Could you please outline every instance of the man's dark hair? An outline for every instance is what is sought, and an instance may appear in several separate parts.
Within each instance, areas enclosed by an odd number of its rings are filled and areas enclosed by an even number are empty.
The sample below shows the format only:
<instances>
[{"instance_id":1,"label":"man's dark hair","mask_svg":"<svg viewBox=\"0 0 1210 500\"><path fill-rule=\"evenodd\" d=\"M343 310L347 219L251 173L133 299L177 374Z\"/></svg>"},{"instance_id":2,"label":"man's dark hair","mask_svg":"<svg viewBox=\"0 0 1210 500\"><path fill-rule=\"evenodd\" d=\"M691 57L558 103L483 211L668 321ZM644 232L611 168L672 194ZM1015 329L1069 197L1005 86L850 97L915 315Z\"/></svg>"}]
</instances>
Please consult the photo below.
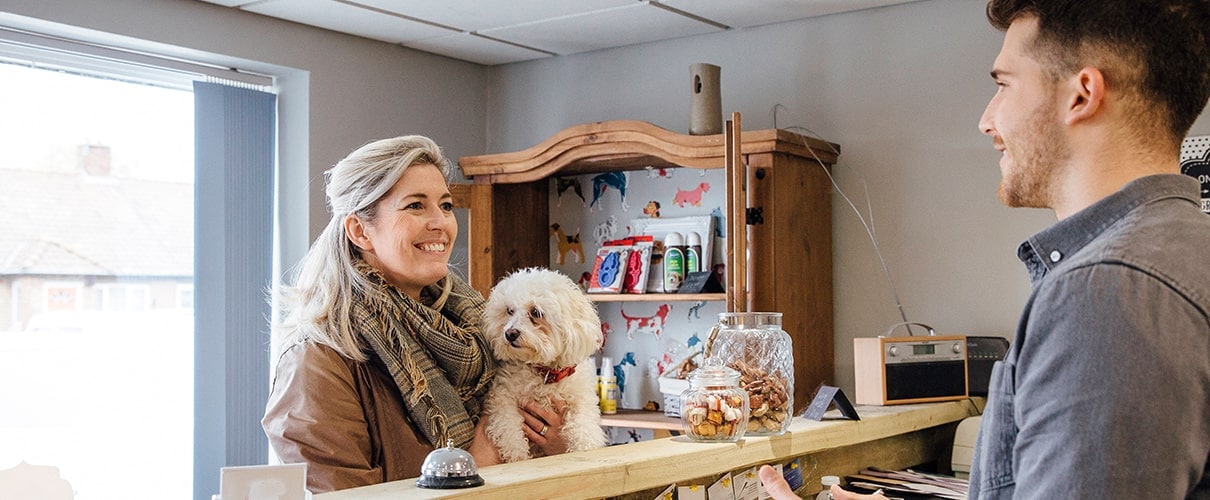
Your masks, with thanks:
<instances>
[{"instance_id":1,"label":"man's dark hair","mask_svg":"<svg viewBox=\"0 0 1210 500\"><path fill-rule=\"evenodd\" d=\"M1134 112L1149 116L1158 125L1162 124L1178 146L1208 102L1210 91L1210 2L1204 0L988 0L987 17L993 26L1004 32L1016 18L1037 17L1038 33L1029 50L1053 81L1072 74L1087 66L1097 67L1105 77L1107 86L1123 90L1127 99L1142 105Z\"/></svg>"}]
</instances>

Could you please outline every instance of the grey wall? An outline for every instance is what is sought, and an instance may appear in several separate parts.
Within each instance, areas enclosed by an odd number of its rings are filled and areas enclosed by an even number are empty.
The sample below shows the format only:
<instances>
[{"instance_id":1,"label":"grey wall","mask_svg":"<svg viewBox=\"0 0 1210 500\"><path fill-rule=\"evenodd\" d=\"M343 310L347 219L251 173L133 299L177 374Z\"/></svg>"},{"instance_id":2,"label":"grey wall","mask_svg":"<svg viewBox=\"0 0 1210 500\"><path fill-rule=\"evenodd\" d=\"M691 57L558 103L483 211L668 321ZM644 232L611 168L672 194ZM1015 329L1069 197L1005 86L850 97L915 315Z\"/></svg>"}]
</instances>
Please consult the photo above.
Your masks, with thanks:
<instances>
[{"instance_id":1,"label":"grey wall","mask_svg":"<svg viewBox=\"0 0 1210 500\"><path fill-rule=\"evenodd\" d=\"M803 126L842 146L840 161L834 170L841 189L865 212L866 200L860 178L867 180L879 245L892 274L908 319L933 325L939 334L1011 336L1028 291L1028 280L1014 253L1018 242L1055 221L1050 211L1003 208L996 198L999 155L975 126L995 88L988 74L1003 37L985 22L983 2L964 0L933 0L658 43L490 68L487 152L500 152L528 148L569 125L611 119L641 119L675 131L688 131L689 64L706 61L721 66L723 114L739 111L746 131L774 127L771 109L779 104L776 127ZM852 338L879 335L901 319L871 242L852 209L834 194L836 382L853 396ZM1210 120L1203 115L1192 135L1210 134Z\"/></svg>"}]
</instances>

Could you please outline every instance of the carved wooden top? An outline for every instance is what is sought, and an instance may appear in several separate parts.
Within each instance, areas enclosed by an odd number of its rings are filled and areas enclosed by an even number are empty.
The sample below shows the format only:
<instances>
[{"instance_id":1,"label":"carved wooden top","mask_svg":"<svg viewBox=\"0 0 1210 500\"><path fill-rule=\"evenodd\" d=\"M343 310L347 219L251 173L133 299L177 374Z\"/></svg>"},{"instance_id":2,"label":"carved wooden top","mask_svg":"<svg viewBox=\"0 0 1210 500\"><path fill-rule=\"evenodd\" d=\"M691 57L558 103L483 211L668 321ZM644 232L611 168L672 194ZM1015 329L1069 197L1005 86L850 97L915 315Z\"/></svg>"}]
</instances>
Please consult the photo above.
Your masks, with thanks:
<instances>
[{"instance_id":1,"label":"carved wooden top","mask_svg":"<svg viewBox=\"0 0 1210 500\"><path fill-rule=\"evenodd\" d=\"M530 182L556 175L669 167L724 168L724 134L699 136L675 133L646 122L631 120L616 120L583 124L569 127L535 146L515 152L463 157L459 162L465 176L477 183L517 183ZM742 154L780 152L817 160L827 165L834 165L840 149L839 145L784 130L741 131Z\"/></svg>"}]
</instances>

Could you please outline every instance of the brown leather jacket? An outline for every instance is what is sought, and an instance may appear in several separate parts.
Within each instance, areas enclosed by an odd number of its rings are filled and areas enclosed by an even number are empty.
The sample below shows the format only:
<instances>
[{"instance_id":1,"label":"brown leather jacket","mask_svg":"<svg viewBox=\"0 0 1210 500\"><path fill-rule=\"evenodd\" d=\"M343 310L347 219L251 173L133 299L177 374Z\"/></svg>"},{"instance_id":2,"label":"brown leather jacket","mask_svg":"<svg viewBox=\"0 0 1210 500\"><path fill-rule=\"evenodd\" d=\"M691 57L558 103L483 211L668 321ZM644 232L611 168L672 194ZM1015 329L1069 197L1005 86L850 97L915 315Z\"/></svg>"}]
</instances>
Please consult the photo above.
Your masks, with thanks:
<instances>
[{"instance_id":1,"label":"brown leather jacket","mask_svg":"<svg viewBox=\"0 0 1210 500\"><path fill-rule=\"evenodd\" d=\"M424 459L433 448L410 423L397 387L383 365L375 358L363 363L347 359L328 347L313 342L289 346L280 356L262 424L273 450L283 463L307 463L307 488L316 493L417 477Z\"/></svg>"}]
</instances>

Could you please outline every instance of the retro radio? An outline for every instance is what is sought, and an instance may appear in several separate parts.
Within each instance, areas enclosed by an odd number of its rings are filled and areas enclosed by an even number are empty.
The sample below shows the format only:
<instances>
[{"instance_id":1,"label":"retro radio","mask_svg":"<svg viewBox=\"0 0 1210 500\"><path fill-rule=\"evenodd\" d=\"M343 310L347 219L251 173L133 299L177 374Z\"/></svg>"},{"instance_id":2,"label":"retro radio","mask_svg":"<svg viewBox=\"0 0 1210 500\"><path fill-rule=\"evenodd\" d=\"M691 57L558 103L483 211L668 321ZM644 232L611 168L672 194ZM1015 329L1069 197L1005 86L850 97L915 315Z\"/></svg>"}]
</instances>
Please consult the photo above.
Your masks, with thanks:
<instances>
[{"instance_id":1,"label":"retro radio","mask_svg":"<svg viewBox=\"0 0 1210 500\"><path fill-rule=\"evenodd\" d=\"M866 405L887 405L958 400L968 398L967 353L966 336L937 336L930 326L911 322L929 330L929 336L854 338L854 354L856 403Z\"/></svg>"}]
</instances>

